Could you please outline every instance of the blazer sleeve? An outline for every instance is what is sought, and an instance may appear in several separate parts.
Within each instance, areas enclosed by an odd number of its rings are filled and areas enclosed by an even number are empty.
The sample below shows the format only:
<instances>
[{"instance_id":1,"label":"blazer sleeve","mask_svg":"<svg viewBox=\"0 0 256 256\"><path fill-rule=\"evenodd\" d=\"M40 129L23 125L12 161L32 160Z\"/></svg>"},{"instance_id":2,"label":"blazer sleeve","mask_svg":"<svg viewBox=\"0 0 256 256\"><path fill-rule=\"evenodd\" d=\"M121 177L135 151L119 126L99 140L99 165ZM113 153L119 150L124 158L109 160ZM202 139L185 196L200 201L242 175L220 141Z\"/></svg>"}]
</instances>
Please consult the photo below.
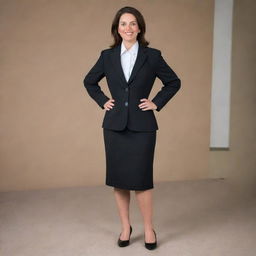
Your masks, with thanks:
<instances>
[{"instance_id":1,"label":"blazer sleeve","mask_svg":"<svg viewBox=\"0 0 256 256\"><path fill-rule=\"evenodd\" d=\"M166 104L177 92L180 88L181 86L181 82L177 75L176 74L165 61L161 54L161 53L160 49L158 52L156 66L155 68L156 72L156 76L160 79L164 86L161 89L152 100L156 105L157 107L156 111L160 111Z\"/></svg>"},{"instance_id":2,"label":"blazer sleeve","mask_svg":"<svg viewBox=\"0 0 256 256\"><path fill-rule=\"evenodd\" d=\"M103 52L102 50L99 58L96 63L87 74L84 79L83 82L84 86L86 89L91 98L95 100L98 105L103 109L104 109L104 105L109 99L110 98L106 96L101 89L101 88L98 83L104 76L105 78L104 67L103 56Z\"/></svg>"}]
</instances>

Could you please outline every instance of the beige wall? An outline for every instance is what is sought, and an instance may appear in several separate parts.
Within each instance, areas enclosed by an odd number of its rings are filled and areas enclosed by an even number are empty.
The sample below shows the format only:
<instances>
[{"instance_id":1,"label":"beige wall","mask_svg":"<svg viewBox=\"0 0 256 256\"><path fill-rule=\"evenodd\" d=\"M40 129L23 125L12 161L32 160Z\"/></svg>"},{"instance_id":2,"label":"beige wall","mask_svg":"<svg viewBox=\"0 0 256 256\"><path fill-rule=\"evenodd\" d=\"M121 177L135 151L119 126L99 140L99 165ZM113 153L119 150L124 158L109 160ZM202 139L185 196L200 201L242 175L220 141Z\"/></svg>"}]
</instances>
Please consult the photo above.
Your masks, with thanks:
<instances>
[{"instance_id":1,"label":"beige wall","mask_svg":"<svg viewBox=\"0 0 256 256\"><path fill-rule=\"evenodd\" d=\"M83 86L82 81L85 75L98 58L101 50L107 48L112 41L110 34L111 22L116 11L126 5L134 6L143 12L147 25L146 37L150 42L150 46L161 50L164 57L181 79L182 87L175 98L171 101L156 115L159 125L154 166L155 182L172 180L205 178L209 176L209 153L210 101L213 19L213 0L204 1L198 0L168 1L164 0L152 1L106 1L62 0L48 1L20 0L2 1L0 10L1 52L0 72L1 104L0 115L1 129L0 148L1 152L0 173L0 191L40 189L105 184L105 160L102 130L101 126L104 112L88 95ZM158 79L150 96L151 99L161 87L161 83ZM104 79L100 84L107 95L110 95Z\"/></svg>"},{"instance_id":2,"label":"beige wall","mask_svg":"<svg viewBox=\"0 0 256 256\"><path fill-rule=\"evenodd\" d=\"M256 78L255 74L256 62L256 56L255 52L256 40L255 28L256 20L256 2L253 0L234 0L232 55L231 100L230 142L230 151L213 151L210 155L210 177L224 177L234 184L239 191L247 193L256 192L256 117Z\"/></svg>"}]
</instances>

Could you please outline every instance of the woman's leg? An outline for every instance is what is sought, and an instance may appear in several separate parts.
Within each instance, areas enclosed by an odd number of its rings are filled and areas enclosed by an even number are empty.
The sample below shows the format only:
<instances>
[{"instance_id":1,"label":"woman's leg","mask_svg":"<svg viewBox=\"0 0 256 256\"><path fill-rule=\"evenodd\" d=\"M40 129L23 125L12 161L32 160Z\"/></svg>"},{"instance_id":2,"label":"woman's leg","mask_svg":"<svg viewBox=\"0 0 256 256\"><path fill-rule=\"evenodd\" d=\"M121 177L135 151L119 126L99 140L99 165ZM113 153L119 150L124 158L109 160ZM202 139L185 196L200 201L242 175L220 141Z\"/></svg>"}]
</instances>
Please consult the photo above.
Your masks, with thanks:
<instances>
[{"instance_id":1,"label":"woman's leg","mask_svg":"<svg viewBox=\"0 0 256 256\"><path fill-rule=\"evenodd\" d=\"M114 188L114 193L118 208L121 222L122 226L122 234L120 235L120 239L123 240L127 240L129 239L130 231L129 209L130 199L130 190L126 190L117 188Z\"/></svg>"},{"instance_id":2,"label":"woman's leg","mask_svg":"<svg viewBox=\"0 0 256 256\"><path fill-rule=\"evenodd\" d=\"M153 213L152 198L152 189L147 189L149 190L139 191L135 191L136 197L138 201L141 212L143 217L144 223L145 241L148 243L154 243L155 241L155 235L153 231L153 227L154 229L152 222Z\"/></svg>"}]
</instances>

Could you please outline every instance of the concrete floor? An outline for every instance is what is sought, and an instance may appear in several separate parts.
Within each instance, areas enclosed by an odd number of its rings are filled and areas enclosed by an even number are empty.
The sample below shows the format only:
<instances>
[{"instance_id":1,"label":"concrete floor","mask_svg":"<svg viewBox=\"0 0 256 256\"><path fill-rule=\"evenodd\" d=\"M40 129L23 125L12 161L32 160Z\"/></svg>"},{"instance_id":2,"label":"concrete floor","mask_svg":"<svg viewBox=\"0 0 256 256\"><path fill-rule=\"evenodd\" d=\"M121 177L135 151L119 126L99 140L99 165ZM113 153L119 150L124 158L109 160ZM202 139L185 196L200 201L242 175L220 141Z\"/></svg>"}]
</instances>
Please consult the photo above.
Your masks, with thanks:
<instances>
[{"instance_id":1,"label":"concrete floor","mask_svg":"<svg viewBox=\"0 0 256 256\"><path fill-rule=\"evenodd\" d=\"M227 181L219 179L210 179L208 180L186 181L179 181L155 183L154 194L154 226L157 234L158 248L153 251L148 251L144 246L144 239L142 219L133 190L131 194L130 218L133 229L130 246L123 248L118 247L116 243L121 230L120 223L112 187L107 186L87 187L0 193L0 256L80 256L84 255L93 256L137 255L186 256L256 256L256 199L251 196L245 196L237 193L236 188Z\"/></svg>"}]
</instances>

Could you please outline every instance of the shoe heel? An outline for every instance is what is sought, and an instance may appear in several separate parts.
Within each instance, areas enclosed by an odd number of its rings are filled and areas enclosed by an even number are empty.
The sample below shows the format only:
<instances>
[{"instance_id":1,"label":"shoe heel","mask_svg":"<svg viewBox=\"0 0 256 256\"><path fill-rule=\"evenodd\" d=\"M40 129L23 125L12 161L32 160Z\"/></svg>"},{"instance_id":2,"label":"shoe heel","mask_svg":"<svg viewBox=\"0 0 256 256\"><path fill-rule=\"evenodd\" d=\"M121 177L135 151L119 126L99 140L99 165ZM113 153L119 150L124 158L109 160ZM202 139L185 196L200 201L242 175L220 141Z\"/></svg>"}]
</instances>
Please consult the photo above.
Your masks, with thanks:
<instances>
[{"instance_id":1,"label":"shoe heel","mask_svg":"<svg viewBox=\"0 0 256 256\"><path fill-rule=\"evenodd\" d=\"M148 250L152 250L156 248L157 246L157 238L154 228L153 231L154 232L156 241L152 243L146 243L145 241L145 246ZM145 240L145 233L144 235L144 242Z\"/></svg>"},{"instance_id":2,"label":"shoe heel","mask_svg":"<svg viewBox=\"0 0 256 256\"><path fill-rule=\"evenodd\" d=\"M119 247L125 247L129 245L130 243L130 238L132 231L132 226L130 226L130 232L129 239L127 240L122 240L120 239L121 233L120 233L119 237L118 242L117 242Z\"/></svg>"}]
</instances>

